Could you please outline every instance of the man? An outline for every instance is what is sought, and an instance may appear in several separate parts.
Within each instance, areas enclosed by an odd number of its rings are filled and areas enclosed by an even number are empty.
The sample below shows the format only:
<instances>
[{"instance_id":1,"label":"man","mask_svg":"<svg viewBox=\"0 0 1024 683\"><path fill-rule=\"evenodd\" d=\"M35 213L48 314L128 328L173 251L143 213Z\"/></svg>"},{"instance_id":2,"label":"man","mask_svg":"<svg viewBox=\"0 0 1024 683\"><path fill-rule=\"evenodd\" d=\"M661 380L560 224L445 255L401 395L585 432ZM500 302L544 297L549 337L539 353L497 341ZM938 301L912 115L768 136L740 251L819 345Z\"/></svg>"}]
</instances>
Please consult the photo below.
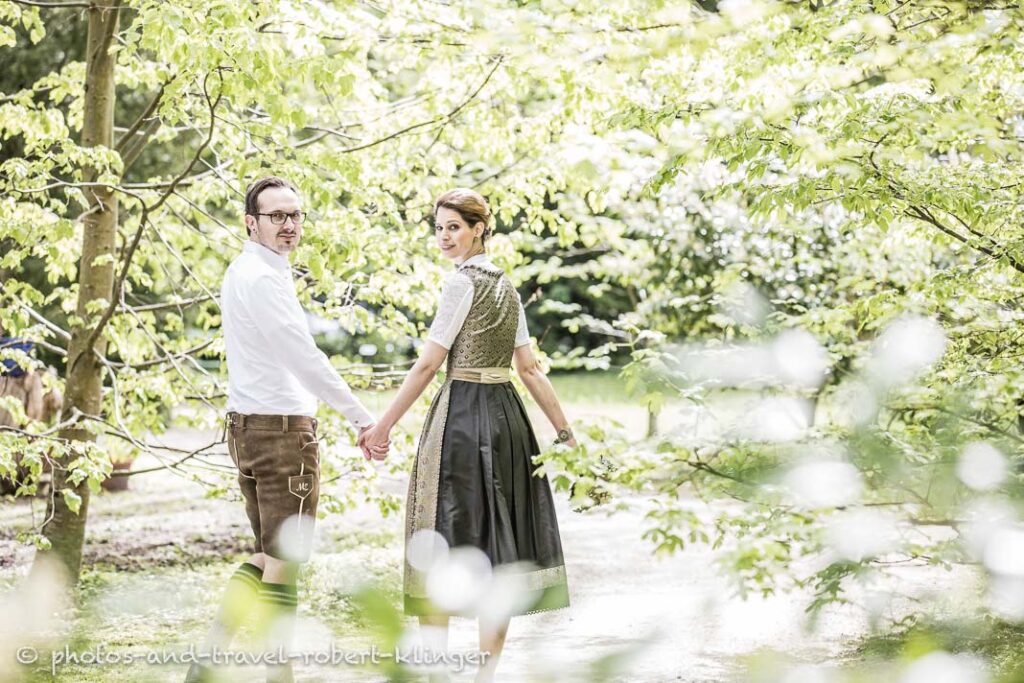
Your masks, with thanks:
<instances>
[{"instance_id":1,"label":"man","mask_svg":"<svg viewBox=\"0 0 1024 683\"><path fill-rule=\"evenodd\" d=\"M48 425L59 414L63 405L63 397L55 381L48 390L42 376L47 373L56 377L52 366L44 370L21 366L15 359L0 360L0 398L14 397L16 403L21 404L27 421L38 421ZM29 478L29 469L21 464L21 454L14 454L16 470L12 477L0 476L0 495L14 495ZM0 326L0 349L14 349L31 353L34 344L20 339L3 336L4 330ZM0 404L0 426L25 428L27 423L18 419ZM36 495L44 495L48 490L49 464L45 462Z\"/></svg>"},{"instance_id":2,"label":"man","mask_svg":"<svg viewBox=\"0 0 1024 683\"><path fill-rule=\"evenodd\" d=\"M295 292L288 256L300 243L305 215L298 192L289 181L276 177L265 177L250 185L245 196L245 223L249 239L226 272L221 291L222 320L228 369L228 405L227 436L229 452L238 469L238 479L255 540L255 554L242 564L228 583L217 620L206 637L206 650L225 649L244 618L256 608L260 628L264 630L268 655L278 655L289 646L297 603L296 580L299 566L309 558L319 491L319 457L315 416L318 398L342 413L359 431L364 457L382 459L387 454L387 444L369 449L362 437L375 421L313 342ZM292 681L292 672L289 663L267 663L268 681ZM195 663L188 672L187 682L211 680L213 669Z\"/></svg>"}]
</instances>

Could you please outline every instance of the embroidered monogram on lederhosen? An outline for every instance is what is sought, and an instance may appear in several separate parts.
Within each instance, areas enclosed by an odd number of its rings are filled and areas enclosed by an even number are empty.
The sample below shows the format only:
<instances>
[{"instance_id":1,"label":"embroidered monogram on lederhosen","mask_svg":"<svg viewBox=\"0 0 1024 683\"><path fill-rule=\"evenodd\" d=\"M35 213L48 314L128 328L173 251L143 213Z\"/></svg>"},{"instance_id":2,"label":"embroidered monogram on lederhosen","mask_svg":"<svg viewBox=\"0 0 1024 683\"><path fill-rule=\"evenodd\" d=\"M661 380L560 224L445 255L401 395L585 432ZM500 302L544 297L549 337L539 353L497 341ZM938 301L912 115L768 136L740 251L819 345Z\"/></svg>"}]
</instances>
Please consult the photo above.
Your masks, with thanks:
<instances>
[{"instance_id":1,"label":"embroidered monogram on lederhosen","mask_svg":"<svg viewBox=\"0 0 1024 683\"><path fill-rule=\"evenodd\" d=\"M519 299L516 291L504 272L485 269L470 265L459 270L471 279L474 287L472 304L466 319L449 352L447 368L509 367L513 356L519 316Z\"/></svg>"}]
</instances>

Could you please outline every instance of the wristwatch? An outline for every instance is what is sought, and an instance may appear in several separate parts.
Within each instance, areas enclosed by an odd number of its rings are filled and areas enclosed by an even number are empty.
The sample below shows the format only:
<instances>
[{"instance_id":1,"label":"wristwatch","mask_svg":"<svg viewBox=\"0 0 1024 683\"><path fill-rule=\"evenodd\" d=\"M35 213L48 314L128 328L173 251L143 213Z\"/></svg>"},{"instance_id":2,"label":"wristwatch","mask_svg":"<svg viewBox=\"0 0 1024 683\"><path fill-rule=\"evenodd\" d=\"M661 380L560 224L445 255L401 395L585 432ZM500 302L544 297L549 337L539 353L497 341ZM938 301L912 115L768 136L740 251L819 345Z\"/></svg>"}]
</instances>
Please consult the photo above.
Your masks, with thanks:
<instances>
[{"instance_id":1,"label":"wristwatch","mask_svg":"<svg viewBox=\"0 0 1024 683\"><path fill-rule=\"evenodd\" d=\"M573 438L573 433L570 428L566 427L558 430L556 439L554 443L557 445L568 441Z\"/></svg>"}]
</instances>

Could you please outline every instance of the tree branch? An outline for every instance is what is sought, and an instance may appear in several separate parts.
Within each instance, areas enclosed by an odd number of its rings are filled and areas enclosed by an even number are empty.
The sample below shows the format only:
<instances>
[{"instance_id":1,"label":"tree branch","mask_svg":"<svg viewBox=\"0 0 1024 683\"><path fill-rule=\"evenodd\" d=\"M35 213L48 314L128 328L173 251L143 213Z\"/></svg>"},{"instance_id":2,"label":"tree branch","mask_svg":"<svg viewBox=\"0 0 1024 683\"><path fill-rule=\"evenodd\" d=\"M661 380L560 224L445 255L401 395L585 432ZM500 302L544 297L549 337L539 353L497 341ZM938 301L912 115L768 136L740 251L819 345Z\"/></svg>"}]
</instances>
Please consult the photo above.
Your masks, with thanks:
<instances>
[{"instance_id":1,"label":"tree branch","mask_svg":"<svg viewBox=\"0 0 1024 683\"><path fill-rule=\"evenodd\" d=\"M115 281L110 303L104 313L91 331L84 348L92 348L116 309L122 303L123 286L142 235L149 222L149 214L162 206L173 193L178 183L188 175L212 140L215 129L215 111L224 93L219 93L216 99L211 100L207 88L208 73L203 80L203 93L209 107L210 123L207 137L196 151L187 167L182 171L153 205L149 206L143 203L138 227L131 243L125 252L121 270Z\"/></svg>"},{"instance_id":2,"label":"tree branch","mask_svg":"<svg viewBox=\"0 0 1024 683\"><path fill-rule=\"evenodd\" d=\"M46 2L35 0L5 0L8 2L21 5L40 8L50 8L54 9L73 8L79 8L88 9L92 7L102 8L104 7L87 2Z\"/></svg>"},{"instance_id":3,"label":"tree branch","mask_svg":"<svg viewBox=\"0 0 1024 683\"><path fill-rule=\"evenodd\" d=\"M210 294L203 294L194 296L190 298L176 301L170 301L134 306L123 305L121 310L125 312L132 312L136 313L145 312L158 311L164 309L186 307L198 303L213 300L214 297Z\"/></svg>"},{"instance_id":4,"label":"tree branch","mask_svg":"<svg viewBox=\"0 0 1024 683\"><path fill-rule=\"evenodd\" d=\"M471 102L484 88L502 62L502 57L494 58L495 64L477 88L466 98L448 113L428 121L417 123L366 144L345 148L341 152L348 153L363 150L401 136L414 130L439 123L446 124L455 118L457 114Z\"/></svg>"},{"instance_id":5,"label":"tree branch","mask_svg":"<svg viewBox=\"0 0 1024 683\"><path fill-rule=\"evenodd\" d=\"M1005 258L1012 267L1019 272L1024 273L1024 264L1004 251L1003 254L998 254L992 249L969 238L962 235L937 219L927 208L912 205L903 212L907 216L929 224L951 237L997 260Z\"/></svg>"},{"instance_id":6,"label":"tree branch","mask_svg":"<svg viewBox=\"0 0 1024 683\"><path fill-rule=\"evenodd\" d=\"M175 359L179 359L191 355L208 347L214 343L214 338L185 350L172 354L162 347L166 355L160 358L147 360L136 363L109 361L110 366L115 367L137 369L145 368L154 366L169 362L173 363Z\"/></svg>"},{"instance_id":7,"label":"tree branch","mask_svg":"<svg viewBox=\"0 0 1024 683\"><path fill-rule=\"evenodd\" d=\"M150 119L160 102L167 86L176 78L173 76L162 84L159 89L146 108L117 142L115 146L115 151L123 152L126 146L131 142L132 138L146 122Z\"/></svg>"}]
</instances>

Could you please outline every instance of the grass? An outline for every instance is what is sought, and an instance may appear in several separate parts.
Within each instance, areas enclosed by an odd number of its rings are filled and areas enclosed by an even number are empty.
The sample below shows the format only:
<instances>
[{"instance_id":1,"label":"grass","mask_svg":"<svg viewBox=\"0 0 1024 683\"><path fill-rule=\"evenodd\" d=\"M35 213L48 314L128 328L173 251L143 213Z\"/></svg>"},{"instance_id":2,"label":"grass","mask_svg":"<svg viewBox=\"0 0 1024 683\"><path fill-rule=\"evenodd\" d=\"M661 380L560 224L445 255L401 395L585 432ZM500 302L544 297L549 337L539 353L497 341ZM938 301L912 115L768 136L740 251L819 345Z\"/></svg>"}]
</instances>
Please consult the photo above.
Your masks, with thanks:
<instances>
[{"instance_id":1,"label":"grass","mask_svg":"<svg viewBox=\"0 0 1024 683\"><path fill-rule=\"evenodd\" d=\"M182 681L187 665L180 663L181 656L200 643L218 609L223 588L238 565L247 558L251 537L239 500L207 499L199 487L165 472L139 478L126 493L102 493L93 498L84 567L73 606L42 627L48 637L32 640L23 634L16 643L39 648L39 662L17 673L31 681ZM320 644L340 643L351 649L366 649L373 634L356 601L370 586L389 609L397 610L401 603L401 536L395 531L401 520L378 523L375 513L360 523L358 512L354 522L346 516L329 516L320 523L319 549L300 575L300 633L311 632ZM66 652L81 656L121 657L122 661L103 665L61 662L54 676L51 662ZM30 593L22 583L27 565L0 574L0 584L15 596ZM15 527L29 524L27 500L5 510L4 519ZM264 675L249 666L228 673L227 680L247 680ZM257 638L244 628L231 649L253 648ZM145 661L148 656L176 656L179 661L160 664ZM0 680L8 680L9 672L0 664ZM309 646L302 651L321 652L330 648ZM321 671L329 681L337 667ZM317 672L303 666L304 679ZM6 631L4 616L0 613L0 631ZM122 660L129 654L137 660L127 664Z\"/></svg>"},{"instance_id":2,"label":"grass","mask_svg":"<svg viewBox=\"0 0 1024 683\"><path fill-rule=\"evenodd\" d=\"M216 612L225 583L245 556L240 549L248 540L249 531L239 511L240 501L208 500L199 493L187 493L187 483L170 476L166 485L155 475L146 475L132 482L133 491L96 496L90 517L88 567L81 576L76 607L59 618L51 641L78 653L94 652L97 646L114 653L186 652L190 644L199 643ZM300 577L300 613L314 629L313 636L359 649L380 638L381 626L397 614L401 603L401 520L381 522L375 514L363 519L358 515L329 516L320 525L318 550ZM1024 682L1024 627L980 617L942 622L925 622L855 642L843 665L851 672L886 666L936 649L977 654L990 662L999 683ZM601 413L620 418L622 412L633 411L642 423L643 411L630 403L615 372L552 374L551 379L569 414ZM138 662L105 666L65 664L52 677L48 644L40 642L40 664L21 671L30 681L181 681L186 665ZM0 521L7 530L28 528L27 506L4 508ZM302 680L338 680L338 668L303 668ZM0 572L0 589L14 589L26 567ZM371 394L366 404L379 415L391 394ZM251 668L236 671L233 680L250 680L263 674ZM240 643L252 642L252 634L243 630ZM0 622L20 618L0 611ZM373 609L366 610L368 587ZM5 679L4 665L0 663L0 681Z\"/></svg>"},{"instance_id":3,"label":"grass","mask_svg":"<svg viewBox=\"0 0 1024 683\"><path fill-rule=\"evenodd\" d=\"M629 399L626 395L624 382L618 376L617 370L586 372L552 372L548 376L561 402L568 404L581 404L585 405L598 404L621 404ZM356 391L357 394L371 410L383 411L397 393L397 387L383 391Z\"/></svg>"},{"instance_id":4,"label":"grass","mask_svg":"<svg viewBox=\"0 0 1024 683\"><path fill-rule=\"evenodd\" d=\"M223 587L244 557L239 556L208 564L150 568L136 572L119 572L103 568L84 571L81 580L77 607L66 617L72 626L54 650L41 643L39 664L26 672L30 681L177 681L183 678L186 665L178 663L157 664L145 661L146 656L184 655L192 645L200 643L218 608ZM355 597L369 585L396 610L400 604L401 577L388 548L399 539L379 531L347 535L335 540L306 566L300 578L301 616L312 622L331 643L341 643L352 649L369 647L368 624L361 614ZM67 651L84 657L100 651L101 656L135 656L139 661L98 666L81 663L59 665L56 676L51 675L51 656L61 657ZM232 646L233 651L255 646L255 636L245 627ZM246 681L256 670L243 668L232 674Z\"/></svg>"},{"instance_id":5,"label":"grass","mask_svg":"<svg viewBox=\"0 0 1024 683\"><path fill-rule=\"evenodd\" d=\"M603 371L599 372L580 373L576 372L566 373L552 373L549 377L560 400L568 404L600 405L615 404L620 404L627 400L624 382L618 376L618 371Z\"/></svg>"},{"instance_id":6,"label":"grass","mask_svg":"<svg viewBox=\"0 0 1024 683\"><path fill-rule=\"evenodd\" d=\"M970 654L986 660L991 668L994 683L1024 683L1024 650L1020 647L1024 639L1024 625L1011 623L987 616L973 616L946 620L923 620L909 626L866 638L855 649L853 658L858 668L898 660L912 660L934 651Z\"/></svg>"},{"instance_id":7,"label":"grass","mask_svg":"<svg viewBox=\"0 0 1024 683\"><path fill-rule=\"evenodd\" d=\"M191 638L199 634L213 615L212 607L217 604L221 587L234 569L230 563L197 566L156 567L137 572L118 572L105 569L88 569L82 573L77 605L65 619L70 622L69 633L59 640L66 642L66 651L80 656L123 657L129 653L140 657L147 652L184 652ZM63 664L54 670L51 666L53 656L61 657L65 652L65 644L58 645L54 651L40 643L40 665L29 670L29 680L92 681L128 680L139 681L177 680L183 677L184 669L179 666L156 666L143 661L103 665L80 663Z\"/></svg>"}]
</instances>

